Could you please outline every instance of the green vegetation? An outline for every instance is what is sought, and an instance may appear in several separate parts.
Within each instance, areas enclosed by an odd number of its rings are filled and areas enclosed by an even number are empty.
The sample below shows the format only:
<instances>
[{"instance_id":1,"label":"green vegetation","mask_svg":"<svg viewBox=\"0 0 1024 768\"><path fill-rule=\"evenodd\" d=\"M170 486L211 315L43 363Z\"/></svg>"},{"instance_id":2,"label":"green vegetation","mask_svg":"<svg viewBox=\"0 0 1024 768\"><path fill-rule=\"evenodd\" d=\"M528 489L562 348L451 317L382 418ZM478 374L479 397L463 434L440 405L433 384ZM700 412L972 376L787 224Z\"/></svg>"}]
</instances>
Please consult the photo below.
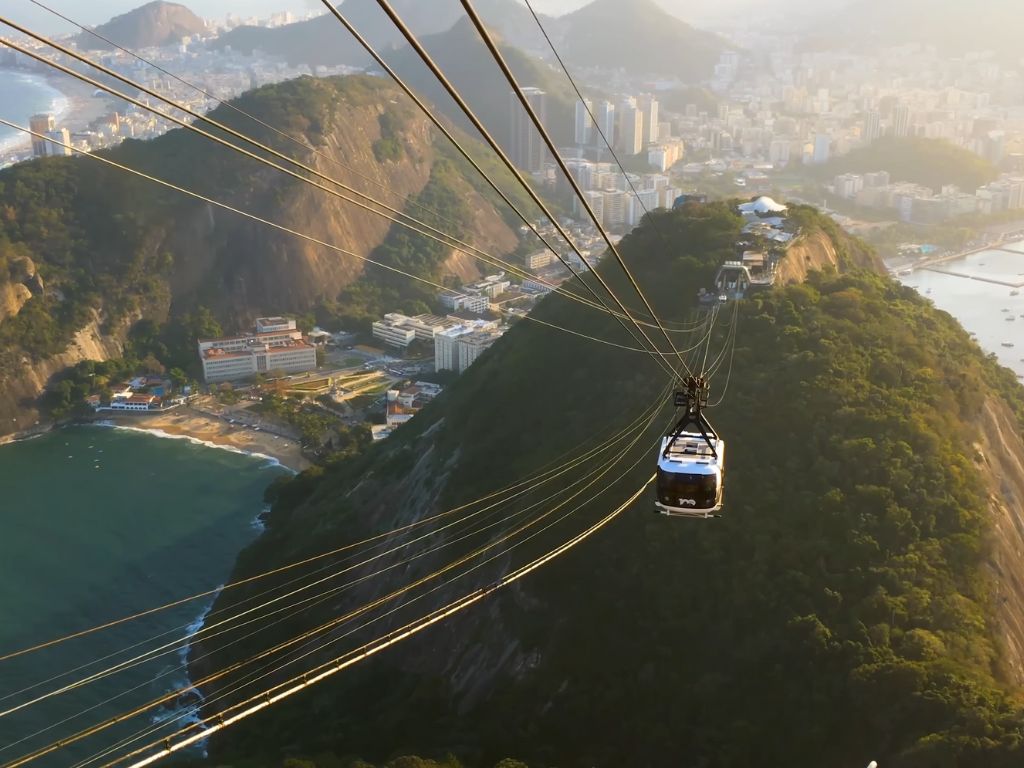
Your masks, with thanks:
<instances>
[{"instance_id":1,"label":"green vegetation","mask_svg":"<svg viewBox=\"0 0 1024 768\"><path fill-rule=\"evenodd\" d=\"M303 445L317 449L327 445L329 453L329 461L339 461L356 455L368 446L372 439L369 430L363 425L350 427L340 422L337 417L317 406L306 402L303 397L287 398L271 392L263 396L262 401L251 407L251 411L274 418L295 428L299 433Z\"/></svg>"},{"instance_id":2,"label":"green vegetation","mask_svg":"<svg viewBox=\"0 0 1024 768\"><path fill-rule=\"evenodd\" d=\"M740 304L738 340L725 403L711 418L730 444L726 515L715 522L688 524L652 516L645 501L581 548L526 578L514 595L503 596L310 691L293 704L271 709L211 746L218 765L251 755L270 762L284 743L298 753L354 751L381 759L390 748L441 753L457 744L461 759L487 765L505 754L520 754L532 764L571 766L667 765L686 754L695 765L846 765L876 760L888 766L1008 766L1020 763L1021 705L1000 679L1000 648L990 623L991 585L984 567L989 531L984 465L976 462L977 419L985 402L1004 397L1024 424L1024 394L1011 375L980 354L961 327L911 290L857 266L871 262L871 250L836 233L844 274L813 274L808 283L769 291ZM649 359L521 322L412 422L385 443L320 475L286 485L269 518L269 532L240 558L239 576L408 521L396 511L442 482L433 511L449 508L497 488L624 424L654 398L664 381ZM686 320L691 296L732 248L741 224L727 204L656 213L622 241L622 252L665 320ZM527 549L541 553L594 521L650 475L653 455L646 439L635 455L645 461ZM619 341L614 321L554 296L537 308L538 318ZM360 602L354 595L280 631L296 632ZM802 226L829 232L830 222L808 209L797 209ZM492 578L497 568L446 592L448 599ZM713 382L714 395L725 392L724 371ZM252 648L232 648L223 661L246 655ZM421 568L437 567L458 554L455 550Z\"/></svg>"},{"instance_id":3,"label":"green vegetation","mask_svg":"<svg viewBox=\"0 0 1024 768\"><path fill-rule=\"evenodd\" d=\"M863 173L883 170L889 172L892 180L916 183L937 190L944 185L953 184L969 192L999 176L997 169L984 159L969 151L940 139L884 137L865 147L858 148L819 167L816 171L817 175L829 178L846 172Z\"/></svg>"},{"instance_id":4,"label":"green vegetation","mask_svg":"<svg viewBox=\"0 0 1024 768\"><path fill-rule=\"evenodd\" d=\"M77 330L93 317L93 311L102 307L104 324L112 327L135 311L167 301L163 279L172 268L173 260L164 252L152 248L152 239L159 234L163 221L155 221L151 195L139 195L135 180L116 178L87 159L56 158L17 165L0 173L0 259L10 264L15 256L31 257L47 285L58 288L32 297L16 316L0 323L0 377L17 370L23 357L38 359L62 351Z\"/></svg>"},{"instance_id":5,"label":"green vegetation","mask_svg":"<svg viewBox=\"0 0 1024 768\"><path fill-rule=\"evenodd\" d=\"M399 132L400 126L394 116L388 112L383 112L379 118L381 138L375 141L372 146L374 155L378 162L396 161L402 157L402 145Z\"/></svg>"}]
</instances>

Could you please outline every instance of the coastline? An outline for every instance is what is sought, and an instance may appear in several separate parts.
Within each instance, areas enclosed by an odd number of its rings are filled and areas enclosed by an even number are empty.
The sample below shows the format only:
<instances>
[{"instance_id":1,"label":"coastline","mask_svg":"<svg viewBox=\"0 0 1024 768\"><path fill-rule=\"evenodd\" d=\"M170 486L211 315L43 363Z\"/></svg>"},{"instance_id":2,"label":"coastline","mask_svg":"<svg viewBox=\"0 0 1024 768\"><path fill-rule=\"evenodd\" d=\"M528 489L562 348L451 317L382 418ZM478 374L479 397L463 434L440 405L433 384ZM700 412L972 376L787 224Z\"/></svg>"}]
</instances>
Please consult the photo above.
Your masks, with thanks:
<instances>
[{"instance_id":1,"label":"coastline","mask_svg":"<svg viewBox=\"0 0 1024 768\"><path fill-rule=\"evenodd\" d=\"M59 127L67 128L71 133L82 132L96 119L117 109L119 100L109 96L96 96L92 87L57 72L6 67L0 69L0 74L7 73L24 77L34 81L37 87L44 87L55 92L46 111L52 112ZM0 138L0 156L20 155L28 151L31 141L27 134L14 134L9 137ZM18 124L27 125L30 114L4 116Z\"/></svg>"},{"instance_id":2,"label":"coastline","mask_svg":"<svg viewBox=\"0 0 1024 768\"><path fill-rule=\"evenodd\" d=\"M241 424L231 424L186 406L173 409L162 412L135 414L115 414L105 413L100 421L118 428L142 431L158 437L185 439L211 447L268 459L297 474L314 465L302 455L301 447L297 441L253 429Z\"/></svg>"},{"instance_id":3,"label":"coastline","mask_svg":"<svg viewBox=\"0 0 1024 768\"><path fill-rule=\"evenodd\" d=\"M7 444L34 439L53 430L79 423L92 424L148 433L156 437L183 439L212 448L231 451L265 459L297 474L314 465L302 455L301 447L297 441L252 429L241 424L231 424L186 406L166 411L140 414L114 414L107 412L95 418L43 424L23 431L0 436L0 446Z\"/></svg>"}]
</instances>

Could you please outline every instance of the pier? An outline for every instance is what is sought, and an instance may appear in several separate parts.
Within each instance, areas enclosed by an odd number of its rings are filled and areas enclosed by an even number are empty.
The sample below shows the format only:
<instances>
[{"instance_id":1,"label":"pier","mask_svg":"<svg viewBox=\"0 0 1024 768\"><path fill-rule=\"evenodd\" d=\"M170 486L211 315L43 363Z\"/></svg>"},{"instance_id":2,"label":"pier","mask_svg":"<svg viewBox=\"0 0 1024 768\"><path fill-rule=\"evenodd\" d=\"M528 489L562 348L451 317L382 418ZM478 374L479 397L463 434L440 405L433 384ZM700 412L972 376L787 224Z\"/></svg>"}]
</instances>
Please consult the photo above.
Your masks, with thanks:
<instances>
[{"instance_id":1,"label":"pier","mask_svg":"<svg viewBox=\"0 0 1024 768\"><path fill-rule=\"evenodd\" d=\"M926 271L989 283L1004 286L1015 289L1024 287L1024 281L1016 283L997 279L937 268L933 266L921 267Z\"/></svg>"}]
</instances>

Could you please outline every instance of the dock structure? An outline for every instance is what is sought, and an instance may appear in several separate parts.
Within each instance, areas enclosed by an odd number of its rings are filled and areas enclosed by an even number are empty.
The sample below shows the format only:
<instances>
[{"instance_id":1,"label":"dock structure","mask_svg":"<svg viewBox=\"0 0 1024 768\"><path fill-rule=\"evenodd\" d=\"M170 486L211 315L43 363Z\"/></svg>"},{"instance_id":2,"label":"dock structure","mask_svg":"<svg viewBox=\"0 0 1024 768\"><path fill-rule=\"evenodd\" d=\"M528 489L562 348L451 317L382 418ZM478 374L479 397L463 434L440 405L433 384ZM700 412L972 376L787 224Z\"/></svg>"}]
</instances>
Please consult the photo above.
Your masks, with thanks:
<instances>
[{"instance_id":1,"label":"dock structure","mask_svg":"<svg viewBox=\"0 0 1024 768\"><path fill-rule=\"evenodd\" d=\"M1016 283L1004 280L948 270L936 268L932 266L922 268L926 271L952 276L964 279L967 279L994 284L1016 289L1024 287L1024 280Z\"/></svg>"}]
</instances>

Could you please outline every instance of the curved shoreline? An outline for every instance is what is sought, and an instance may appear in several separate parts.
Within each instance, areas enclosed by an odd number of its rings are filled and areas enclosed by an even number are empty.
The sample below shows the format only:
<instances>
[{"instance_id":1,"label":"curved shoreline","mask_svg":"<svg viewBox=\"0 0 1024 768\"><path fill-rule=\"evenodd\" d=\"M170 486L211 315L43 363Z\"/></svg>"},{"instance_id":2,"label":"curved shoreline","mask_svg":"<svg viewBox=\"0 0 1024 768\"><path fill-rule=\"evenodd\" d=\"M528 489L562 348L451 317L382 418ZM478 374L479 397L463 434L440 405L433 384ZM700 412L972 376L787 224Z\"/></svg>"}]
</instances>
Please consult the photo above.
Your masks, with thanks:
<instances>
[{"instance_id":1,"label":"curved shoreline","mask_svg":"<svg viewBox=\"0 0 1024 768\"><path fill-rule=\"evenodd\" d=\"M43 424L28 430L0 436L0 445L34 439L56 429L77 425L103 426L148 434L156 438L186 440L194 444L263 459L271 466L278 466L296 475L314 465L302 453L300 445L295 441L250 429L241 424L231 425L191 409L178 408L170 411L145 414L117 415L105 414L101 417L77 419Z\"/></svg>"},{"instance_id":2,"label":"curved shoreline","mask_svg":"<svg viewBox=\"0 0 1024 768\"><path fill-rule=\"evenodd\" d=\"M2 67L0 71L0 78L17 78L26 82L30 87L40 91L46 90L50 105L42 109L35 109L19 118L17 115L4 116L14 122L27 125L31 114L46 112L52 113L58 125L66 122L72 110L72 97L66 92L55 85L47 75L14 68ZM30 144L30 137L20 132L12 132L10 136L0 138L0 154L13 151Z\"/></svg>"}]
</instances>

